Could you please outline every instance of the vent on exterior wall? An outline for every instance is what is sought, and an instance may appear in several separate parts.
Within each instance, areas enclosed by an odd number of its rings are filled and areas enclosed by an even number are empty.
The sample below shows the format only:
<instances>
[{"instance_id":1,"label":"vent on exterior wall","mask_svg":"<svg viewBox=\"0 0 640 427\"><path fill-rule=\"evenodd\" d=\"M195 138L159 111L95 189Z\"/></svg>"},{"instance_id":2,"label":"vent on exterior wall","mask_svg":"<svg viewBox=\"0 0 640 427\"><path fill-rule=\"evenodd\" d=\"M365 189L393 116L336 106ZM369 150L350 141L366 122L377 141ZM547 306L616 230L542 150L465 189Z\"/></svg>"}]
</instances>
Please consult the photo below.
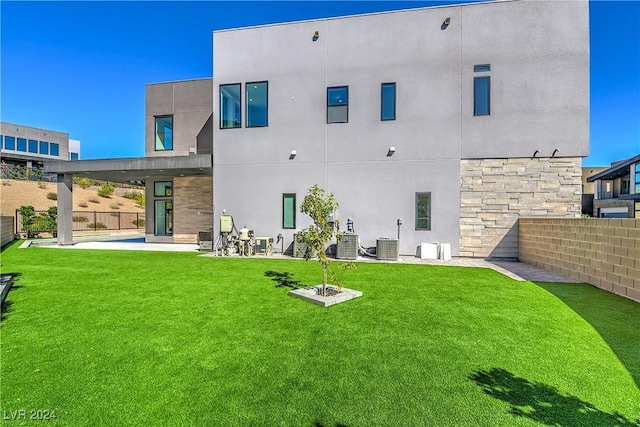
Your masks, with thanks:
<instances>
[{"instance_id":1,"label":"vent on exterior wall","mask_svg":"<svg viewBox=\"0 0 640 427\"><path fill-rule=\"evenodd\" d=\"M196 147L192 146L190 147L189 148L189 154L192 155L198 154L197 153L197 151Z\"/></svg>"},{"instance_id":2,"label":"vent on exterior wall","mask_svg":"<svg viewBox=\"0 0 640 427\"><path fill-rule=\"evenodd\" d=\"M352 260L356 260L358 255L358 234L344 234L338 242L337 247L336 258L341 259Z\"/></svg>"},{"instance_id":3,"label":"vent on exterior wall","mask_svg":"<svg viewBox=\"0 0 640 427\"><path fill-rule=\"evenodd\" d=\"M398 239L381 238L377 239L376 252L376 258L379 260L390 260L397 261L399 256L399 243Z\"/></svg>"}]
</instances>

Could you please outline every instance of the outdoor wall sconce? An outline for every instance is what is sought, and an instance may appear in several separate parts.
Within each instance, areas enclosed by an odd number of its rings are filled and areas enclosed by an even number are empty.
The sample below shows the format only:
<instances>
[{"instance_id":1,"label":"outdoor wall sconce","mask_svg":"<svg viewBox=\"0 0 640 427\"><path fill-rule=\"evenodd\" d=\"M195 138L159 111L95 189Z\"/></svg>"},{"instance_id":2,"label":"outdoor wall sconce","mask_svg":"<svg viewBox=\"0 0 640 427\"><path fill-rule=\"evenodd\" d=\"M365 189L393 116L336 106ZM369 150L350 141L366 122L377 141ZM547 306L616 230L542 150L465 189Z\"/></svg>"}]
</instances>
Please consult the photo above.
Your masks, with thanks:
<instances>
[{"instance_id":1,"label":"outdoor wall sconce","mask_svg":"<svg viewBox=\"0 0 640 427\"><path fill-rule=\"evenodd\" d=\"M291 150L289 158L289 160L293 160L296 156L297 154L296 150Z\"/></svg>"},{"instance_id":2,"label":"outdoor wall sconce","mask_svg":"<svg viewBox=\"0 0 640 427\"><path fill-rule=\"evenodd\" d=\"M535 150L535 151L532 156L531 159L534 159L540 151L539 150Z\"/></svg>"},{"instance_id":3,"label":"outdoor wall sconce","mask_svg":"<svg viewBox=\"0 0 640 427\"><path fill-rule=\"evenodd\" d=\"M551 158L555 157L556 153L560 152L558 151L560 150L556 148L555 150L554 148L554 150L551 157L553 157Z\"/></svg>"},{"instance_id":4,"label":"outdoor wall sconce","mask_svg":"<svg viewBox=\"0 0 640 427\"><path fill-rule=\"evenodd\" d=\"M392 146L393 147L389 147L387 154L387 157L391 157L395 152L396 150L396 148Z\"/></svg>"},{"instance_id":5,"label":"outdoor wall sconce","mask_svg":"<svg viewBox=\"0 0 640 427\"><path fill-rule=\"evenodd\" d=\"M318 40L319 38L319 31L315 31L314 34L313 38L312 39L314 42Z\"/></svg>"},{"instance_id":6,"label":"outdoor wall sconce","mask_svg":"<svg viewBox=\"0 0 640 427\"><path fill-rule=\"evenodd\" d=\"M451 21L451 19L450 17L446 17L441 26L441 30L445 30L449 25Z\"/></svg>"}]
</instances>

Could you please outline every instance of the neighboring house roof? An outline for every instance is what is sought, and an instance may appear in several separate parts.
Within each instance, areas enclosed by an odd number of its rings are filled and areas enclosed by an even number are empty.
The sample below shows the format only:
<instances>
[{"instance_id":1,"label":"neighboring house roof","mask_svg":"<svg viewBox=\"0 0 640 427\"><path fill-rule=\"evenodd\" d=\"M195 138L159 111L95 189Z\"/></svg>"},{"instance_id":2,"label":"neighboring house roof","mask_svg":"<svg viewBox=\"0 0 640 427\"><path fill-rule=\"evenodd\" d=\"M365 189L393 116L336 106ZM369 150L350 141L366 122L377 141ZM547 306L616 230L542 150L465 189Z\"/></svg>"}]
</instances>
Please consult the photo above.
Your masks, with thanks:
<instances>
[{"instance_id":1,"label":"neighboring house roof","mask_svg":"<svg viewBox=\"0 0 640 427\"><path fill-rule=\"evenodd\" d=\"M599 180L612 180L628 174L630 173L630 165L640 162L640 154L635 156L621 162L612 167L601 172L588 178L586 182L593 182Z\"/></svg>"}]
</instances>

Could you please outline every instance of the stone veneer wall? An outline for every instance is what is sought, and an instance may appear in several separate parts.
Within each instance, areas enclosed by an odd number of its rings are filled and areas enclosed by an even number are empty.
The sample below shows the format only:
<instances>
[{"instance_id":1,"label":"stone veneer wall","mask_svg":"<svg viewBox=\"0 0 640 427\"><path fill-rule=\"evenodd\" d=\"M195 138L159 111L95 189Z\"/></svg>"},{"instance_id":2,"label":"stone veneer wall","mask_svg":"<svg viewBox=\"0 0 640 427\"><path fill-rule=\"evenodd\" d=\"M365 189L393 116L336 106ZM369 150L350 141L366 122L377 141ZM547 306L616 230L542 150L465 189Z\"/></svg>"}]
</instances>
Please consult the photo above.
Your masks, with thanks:
<instances>
[{"instance_id":1,"label":"stone veneer wall","mask_svg":"<svg viewBox=\"0 0 640 427\"><path fill-rule=\"evenodd\" d=\"M574 219L530 218L519 219L520 250L519 261L550 270L640 302L640 219L604 219L596 218Z\"/></svg>"},{"instance_id":2,"label":"stone veneer wall","mask_svg":"<svg viewBox=\"0 0 640 427\"><path fill-rule=\"evenodd\" d=\"M499 257L514 258L518 257L518 236L517 219L526 216L578 217L581 213L581 182L582 174L580 157L569 158L535 158L483 159L461 160L460 173L461 178L460 239L460 256L481 257Z\"/></svg>"},{"instance_id":3,"label":"stone veneer wall","mask_svg":"<svg viewBox=\"0 0 640 427\"><path fill-rule=\"evenodd\" d=\"M15 239L15 231L14 216L0 216L0 235L1 233L0 241L1 247L9 243Z\"/></svg>"},{"instance_id":4,"label":"stone veneer wall","mask_svg":"<svg viewBox=\"0 0 640 427\"><path fill-rule=\"evenodd\" d=\"M173 181L173 192L174 214L173 235L174 243L197 243L197 232L208 230L213 227L213 177L206 177L175 177Z\"/></svg>"}]
</instances>

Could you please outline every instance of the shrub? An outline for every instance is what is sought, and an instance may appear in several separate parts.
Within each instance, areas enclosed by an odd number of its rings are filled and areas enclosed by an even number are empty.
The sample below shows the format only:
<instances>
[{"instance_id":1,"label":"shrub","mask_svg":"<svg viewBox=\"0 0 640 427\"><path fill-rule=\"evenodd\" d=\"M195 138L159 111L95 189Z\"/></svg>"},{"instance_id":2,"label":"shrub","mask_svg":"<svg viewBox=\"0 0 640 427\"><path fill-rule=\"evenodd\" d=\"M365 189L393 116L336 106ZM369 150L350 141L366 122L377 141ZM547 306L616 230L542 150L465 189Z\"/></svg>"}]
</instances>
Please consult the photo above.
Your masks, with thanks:
<instances>
[{"instance_id":1,"label":"shrub","mask_svg":"<svg viewBox=\"0 0 640 427\"><path fill-rule=\"evenodd\" d=\"M145 196L144 192L136 191L133 191L129 192L125 192L123 196L124 197L135 201L137 206L141 208L144 208L145 202Z\"/></svg>"},{"instance_id":2,"label":"shrub","mask_svg":"<svg viewBox=\"0 0 640 427\"><path fill-rule=\"evenodd\" d=\"M111 209L120 209L121 204L117 203L111 203L110 206Z\"/></svg>"},{"instance_id":3,"label":"shrub","mask_svg":"<svg viewBox=\"0 0 640 427\"><path fill-rule=\"evenodd\" d=\"M94 203L100 203L100 201L97 197L93 196L91 197L89 197L88 201Z\"/></svg>"},{"instance_id":4,"label":"shrub","mask_svg":"<svg viewBox=\"0 0 640 427\"><path fill-rule=\"evenodd\" d=\"M144 227L145 225L145 220L144 218L140 218L132 221L133 224L139 227Z\"/></svg>"},{"instance_id":5,"label":"shrub","mask_svg":"<svg viewBox=\"0 0 640 427\"><path fill-rule=\"evenodd\" d=\"M26 234L27 238L32 238L37 237L37 233L35 231L35 208L29 205L27 206L22 206L18 209L21 219L22 227L22 231Z\"/></svg>"},{"instance_id":6,"label":"shrub","mask_svg":"<svg viewBox=\"0 0 640 427\"><path fill-rule=\"evenodd\" d=\"M87 225L88 228L93 229L106 229L107 227L104 223L98 222L94 223L91 223Z\"/></svg>"},{"instance_id":7,"label":"shrub","mask_svg":"<svg viewBox=\"0 0 640 427\"><path fill-rule=\"evenodd\" d=\"M52 192L48 192L46 196L48 200L57 200L57 193Z\"/></svg>"},{"instance_id":8,"label":"shrub","mask_svg":"<svg viewBox=\"0 0 640 427\"><path fill-rule=\"evenodd\" d=\"M92 182L90 179L86 178L78 178L76 181L76 182L81 188L85 189L89 188L92 184Z\"/></svg>"},{"instance_id":9,"label":"shrub","mask_svg":"<svg viewBox=\"0 0 640 427\"><path fill-rule=\"evenodd\" d=\"M77 222L81 223L88 222L88 218L86 216L80 215L74 215L73 218L73 222Z\"/></svg>"},{"instance_id":10,"label":"shrub","mask_svg":"<svg viewBox=\"0 0 640 427\"><path fill-rule=\"evenodd\" d=\"M40 180L39 182L38 180L38 187L41 189L47 189L48 187L47 183L44 182Z\"/></svg>"},{"instance_id":11,"label":"shrub","mask_svg":"<svg viewBox=\"0 0 640 427\"><path fill-rule=\"evenodd\" d=\"M113 193L115 189L114 187L108 184L104 184L98 191L98 195L101 197L106 198L110 198Z\"/></svg>"},{"instance_id":12,"label":"shrub","mask_svg":"<svg viewBox=\"0 0 640 427\"><path fill-rule=\"evenodd\" d=\"M84 207L84 208L88 207L88 203L85 201L83 201L79 203L78 206L80 207Z\"/></svg>"}]
</instances>

